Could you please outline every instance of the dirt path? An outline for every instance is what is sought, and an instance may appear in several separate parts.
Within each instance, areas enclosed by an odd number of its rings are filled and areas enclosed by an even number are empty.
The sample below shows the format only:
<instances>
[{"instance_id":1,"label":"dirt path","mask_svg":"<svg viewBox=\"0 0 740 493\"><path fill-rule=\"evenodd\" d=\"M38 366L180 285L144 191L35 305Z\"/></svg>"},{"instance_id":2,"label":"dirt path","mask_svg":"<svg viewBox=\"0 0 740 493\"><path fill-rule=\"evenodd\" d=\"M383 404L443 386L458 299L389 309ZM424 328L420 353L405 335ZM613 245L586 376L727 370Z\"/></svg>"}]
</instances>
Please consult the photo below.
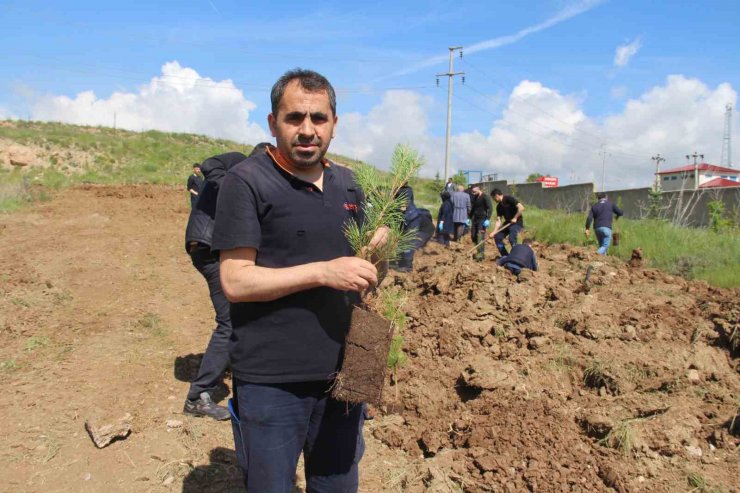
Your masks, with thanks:
<instances>
[{"instance_id":1,"label":"dirt path","mask_svg":"<svg viewBox=\"0 0 740 493\"><path fill-rule=\"evenodd\" d=\"M622 491L688 491L687 474L696 473L726 492L740 489L737 424L732 435L729 424L740 405L738 363L728 350L729 331L738 324L738 291L717 290L642 269L631 270L610 260L600 266L584 251L551 247L542 252L542 271L519 284L488 261L478 265L433 245L417 259L418 273L391 279L407 293L410 322L405 335L409 359L398 375L398 386L388 388L389 405L366 428L368 449L362 464L362 491L601 491L613 487ZM6 389L0 396L0 463L4 469L0 491L214 491L240 491L229 425L180 415L188 383L214 323L205 285L182 249L189 199L179 190L163 187L78 187L16 214L0 216L0 366ZM130 413L133 435L104 449L96 450L84 429L84 421L113 422ZM626 428L634 442L626 454L597 441ZM588 264L597 265L586 293L580 280ZM584 384L583 370L596 368L601 379ZM168 428L167 420L181 420L181 427Z\"/></svg>"}]
</instances>

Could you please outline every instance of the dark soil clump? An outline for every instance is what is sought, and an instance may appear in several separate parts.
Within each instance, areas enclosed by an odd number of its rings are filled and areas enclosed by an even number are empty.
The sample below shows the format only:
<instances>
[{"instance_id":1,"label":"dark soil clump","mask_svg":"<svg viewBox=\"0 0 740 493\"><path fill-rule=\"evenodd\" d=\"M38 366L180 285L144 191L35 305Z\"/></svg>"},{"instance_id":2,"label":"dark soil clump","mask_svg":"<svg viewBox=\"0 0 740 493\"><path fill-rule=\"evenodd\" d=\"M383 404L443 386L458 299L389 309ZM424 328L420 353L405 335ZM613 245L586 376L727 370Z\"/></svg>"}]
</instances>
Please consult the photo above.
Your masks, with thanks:
<instances>
[{"instance_id":1,"label":"dark soil clump","mask_svg":"<svg viewBox=\"0 0 740 493\"><path fill-rule=\"evenodd\" d=\"M393 328L390 321L367 309L355 306L353 310L350 329L346 339L345 351L341 370L337 376L332 395L335 399L352 403L358 403L365 402L375 404L380 404L382 391L385 381L387 365L387 359L393 334Z\"/></svg>"}]
</instances>

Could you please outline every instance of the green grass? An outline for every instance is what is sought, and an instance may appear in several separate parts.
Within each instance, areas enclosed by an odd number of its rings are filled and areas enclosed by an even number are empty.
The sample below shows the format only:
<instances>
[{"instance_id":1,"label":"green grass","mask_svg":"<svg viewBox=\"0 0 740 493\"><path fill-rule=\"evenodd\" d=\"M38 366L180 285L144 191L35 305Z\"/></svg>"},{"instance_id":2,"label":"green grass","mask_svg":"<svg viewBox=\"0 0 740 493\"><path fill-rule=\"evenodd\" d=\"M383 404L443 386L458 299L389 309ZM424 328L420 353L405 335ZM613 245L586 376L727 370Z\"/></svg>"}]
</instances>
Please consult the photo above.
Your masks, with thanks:
<instances>
[{"instance_id":1,"label":"green grass","mask_svg":"<svg viewBox=\"0 0 740 493\"><path fill-rule=\"evenodd\" d=\"M8 359L1 362L0 363L0 371L5 372L12 372L18 369L20 366L16 361L12 359Z\"/></svg>"},{"instance_id":2,"label":"green grass","mask_svg":"<svg viewBox=\"0 0 740 493\"><path fill-rule=\"evenodd\" d=\"M610 247L609 254L628 260L633 249L640 248L648 266L656 268L691 279L700 279L721 287L732 287L740 285L740 231L735 228L718 233L708 229L677 227L662 220L631 220L619 219L615 224L615 231L620 232L620 245ZM579 246L597 247L593 231L590 239L585 239L584 230L586 214L569 214L562 212L528 207L525 215L526 235L544 243L566 243Z\"/></svg>"},{"instance_id":3,"label":"green grass","mask_svg":"<svg viewBox=\"0 0 740 493\"><path fill-rule=\"evenodd\" d=\"M25 347L25 351L30 352L40 348L47 347L50 343L49 337L44 336L30 336L26 342Z\"/></svg>"},{"instance_id":4,"label":"green grass","mask_svg":"<svg viewBox=\"0 0 740 493\"><path fill-rule=\"evenodd\" d=\"M631 420L625 420L618 423L603 439L599 440L600 445L612 448L620 451L625 457L629 457L635 445L635 431L632 426Z\"/></svg>"},{"instance_id":5,"label":"green grass","mask_svg":"<svg viewBox=\"0 0 740 493\"><path fill-rule=\"evenodd\" d=\"M697 473L691 473L687 475L687 482L692 492L705 493L721 493L720 489L709 485L705 478L701 474Z\"/></svg>"},{"instance_id":6,"label":"green grass","mask_svg":"<svg viewBox=\"0 0 740 493\"><path fill-rule=\"evenodd\" d=\"M160 316L151 312L147 312L140 317L136 322L136 326L142 329L147 333L157 337L164 337L167 333L166 329L163 325Z\"/></svg>"},{"instance_id":7,"label":"green grass","mask_svg":"<svg viewBox=\"0 0 740 493\"><path fill-rule=\"evenodd\" d=\"M403 335L403 330L407 320L407 316L403 310L403 306L406 300L401 291L395 288L387 287L378 292L378 298L380 310L383 317L390 321L394 328L394 334L387 360L387 365L392 371L405 363L406 359L406 355L403 351L404 340Z\"/></svg>"}]
</instances>

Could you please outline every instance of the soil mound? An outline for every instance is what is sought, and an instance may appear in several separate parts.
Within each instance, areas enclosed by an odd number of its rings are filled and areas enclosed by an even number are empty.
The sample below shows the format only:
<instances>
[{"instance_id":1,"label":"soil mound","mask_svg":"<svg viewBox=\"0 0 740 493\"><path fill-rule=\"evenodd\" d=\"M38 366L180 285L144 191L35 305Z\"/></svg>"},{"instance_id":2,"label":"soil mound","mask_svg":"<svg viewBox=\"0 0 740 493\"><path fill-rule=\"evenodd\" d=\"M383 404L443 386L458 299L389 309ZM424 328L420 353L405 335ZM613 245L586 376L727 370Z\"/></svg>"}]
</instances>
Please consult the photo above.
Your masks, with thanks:
<instances>
[{"instance_id":1,"label":"soil mound","mask_svg":"<svg viewBox=\"0 0 740 493\"><path fill-rule=\"evenodd\" d=\"M386 445L426 459L407 475L421 480L404 486L419 491L455 485L465 491L668 491L685 488L688 474L699 470L709 484L731 489L740 485L733 471L740 465L736 449L740 441L726 423L737 414L740 385L737 360L728 340L738 324L738 290L723 290L688 281L579 248L537 245L540 269L518 279L489 259L477 264L465 256L465 248L454 245L450 251L434 243L417 256L417 271L410 275L397 275L393 281L407 291L409 323L404 333L409 361L396 374L396 389L386 390L388 417L379 419L372 433Z\"/></svg>"}]
</instances>

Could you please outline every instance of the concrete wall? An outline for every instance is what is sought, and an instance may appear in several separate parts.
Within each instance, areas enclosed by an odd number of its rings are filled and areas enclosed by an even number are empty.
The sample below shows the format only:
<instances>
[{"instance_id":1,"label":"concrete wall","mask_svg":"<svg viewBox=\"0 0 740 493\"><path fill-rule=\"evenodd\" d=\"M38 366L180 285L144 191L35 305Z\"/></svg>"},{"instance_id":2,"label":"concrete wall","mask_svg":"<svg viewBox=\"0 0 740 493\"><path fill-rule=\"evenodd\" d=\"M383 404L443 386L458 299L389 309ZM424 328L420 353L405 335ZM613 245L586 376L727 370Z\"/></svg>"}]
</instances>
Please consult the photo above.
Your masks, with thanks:
<instances>
[{"instance_id":1,"label":"concrete wall","mask_svg":"<svg viewBox=\"0 0 740 493\"><path fill-rule=\"evenodd\" d=\"M543 188L541 182L508 185L507 181L497 181L478 184L486 193L490 193L494 188L498 188L506 195L512 194L524 204L530 204L542 209L558 209L570 212L586 211L593 198L594 187L592 183L571 185L553 188Z\"/></svg>"},{"instance_id":2,"label":"concrete wall","mask_svg":"<svg viewBox=\"0 0 740 493\"><path fill-rule=\"evenodd\" d=\"M727 216L733 216L735 221L740 220L740 187L734 188L692 191L664 191L661 196L661 217L678 224L697 227L703 227L709 225L708 203L716 199L724 202ZM594 194L595 188L593 183L577 184L553 188L543 188L540 182L535 183L509 184L505 181L492 181L477 184L488 194L495 188L501 189L504 194L511 194L518 198L525 206L529 204L542 209L556 209L568 212L586 212L595 198ZM647 217L649 208L649 188L607 191L609 198L622 207L627 218L638 219Z\"/></svg>"}]
</instances>

